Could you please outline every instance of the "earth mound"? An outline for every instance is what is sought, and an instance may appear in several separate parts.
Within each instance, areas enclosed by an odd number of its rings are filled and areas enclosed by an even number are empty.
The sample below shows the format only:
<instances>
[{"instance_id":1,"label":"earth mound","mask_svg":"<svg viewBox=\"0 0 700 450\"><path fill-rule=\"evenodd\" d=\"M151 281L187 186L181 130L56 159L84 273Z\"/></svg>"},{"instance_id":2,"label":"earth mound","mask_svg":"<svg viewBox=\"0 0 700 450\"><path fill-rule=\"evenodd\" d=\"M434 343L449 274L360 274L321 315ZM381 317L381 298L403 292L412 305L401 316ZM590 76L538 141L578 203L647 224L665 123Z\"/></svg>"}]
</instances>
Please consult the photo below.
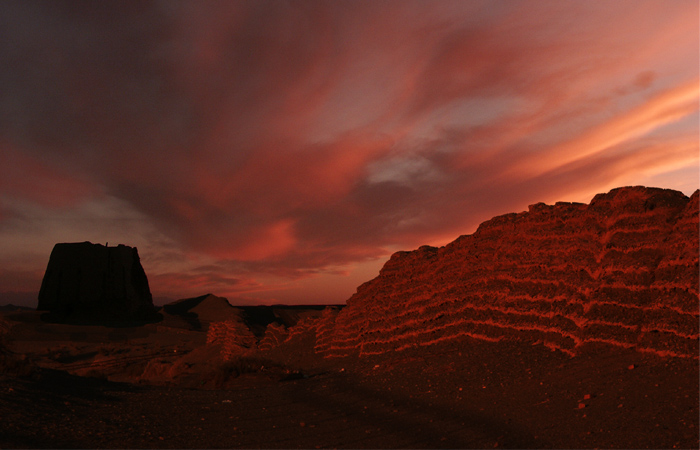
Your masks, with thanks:
<instances>
[{"instance_id":1,"label":"earth mound","mask_svg":"<svg viewBox=\"0 0 700 450\"><path fill-rule=\"evenodd\" d=\"M201 296L192 298L181 299L163 306L163 312L168 315L177 317L186 322L195 330L199 331L208 329L211 322L236 321L242 321L242 314L241 310L230 305L226 298L216 296L212 294L206 294ZM164 322L168 323L167 315Z\"/></svg>"},{"instance_id":2,"label":"earth mound","mask_svg":"<svg viewBox=\"0 0 700 450\"><path fill-rule=\"evenodd\" d=\"M442 248L424 246L412 252L395 252L376 278L360 286L341 311L324 315L314 323L315 351L325 356L379 355L446 342L473 339L485 341L510 340L540 344L571 356L602 346L629 349L664 356L698 358L698 190L690 198L677 191L637 186L616 189L594 197L590 204L564 203L530 205L529 211L499 216L481 224L474 234L462 236ZM267 339L268 348L281 340Z\"/></svg>"}]
</instances>

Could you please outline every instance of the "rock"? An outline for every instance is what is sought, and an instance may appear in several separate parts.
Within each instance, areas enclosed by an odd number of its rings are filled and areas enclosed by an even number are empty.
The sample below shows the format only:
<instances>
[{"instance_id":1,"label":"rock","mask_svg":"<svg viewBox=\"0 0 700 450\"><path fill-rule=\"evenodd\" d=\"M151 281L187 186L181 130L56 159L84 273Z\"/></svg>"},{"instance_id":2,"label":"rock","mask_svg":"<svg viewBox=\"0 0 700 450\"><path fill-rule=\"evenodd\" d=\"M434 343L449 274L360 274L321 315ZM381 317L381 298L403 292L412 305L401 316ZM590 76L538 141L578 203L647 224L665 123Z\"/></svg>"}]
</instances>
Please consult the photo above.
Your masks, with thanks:
<instances>
[{"instance_id":1,"label":"rock","mask_svg":"<svg viewBox=\"0 0 700 450\"><path fill-rule=\"evenodd\" d=\"M39 295L37 310L49 312L42 316L45 320L57 322L85 323L90 324L97 323L101 324L149 321L156 321L159 317L154 307L145 271L141 265L137 249L123 245L112 247L84 242L82 243L59 243L54 246L42 283Z\"/></svg>"},{"instance_id":2,"label":"rock","mask_svg":"<svg viewBox=\"0 0 700 450\"><path fill-rule=\"evenodd\" d=\"M698 190L690 198L674 190L639 187L619 188L594 197L590 204L560 202L552 206L541 203L532 205L526 212L501 215L481 224L474 234L462 236L441 248L424 246L412 252L396 252L381 270L378 277L360 286L341 311L320 317L315 350L327 357L383 354L450 341L474 339L489 341L513 340L540 344L573 357L587 348L605 347L629 349L671 357L698 357Z\"/></svg>"}]
</instances>

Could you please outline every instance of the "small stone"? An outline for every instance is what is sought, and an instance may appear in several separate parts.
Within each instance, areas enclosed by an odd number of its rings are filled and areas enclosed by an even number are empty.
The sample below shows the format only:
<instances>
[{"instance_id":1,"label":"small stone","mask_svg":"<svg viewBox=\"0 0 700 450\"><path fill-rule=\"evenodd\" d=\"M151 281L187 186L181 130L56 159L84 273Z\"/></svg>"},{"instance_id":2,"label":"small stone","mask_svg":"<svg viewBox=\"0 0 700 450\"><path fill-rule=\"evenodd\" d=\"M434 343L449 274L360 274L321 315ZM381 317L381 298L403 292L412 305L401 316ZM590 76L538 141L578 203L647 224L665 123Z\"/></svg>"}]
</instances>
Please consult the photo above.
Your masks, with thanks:
<instances>
[{"instance_id":1,"label":"small stone","mask_svg":"<svg viewBox=\"0 0 700 450\"><path fill-rule=\"evenodd\" d=\"M589 394L585 394L583 398L585 400L591 399L591 395Z\"/></svg>"},{"instance_id":2,"label":"small stone","mask_svg":"<svg viewBox=\"0 0 700 450\"><path fill-rule=\"evenodd\" d=\"M307 426L306 425L306 423L304 422L300 422L300 426L303 427Z\"/></svg>"},{"instance_id":3,"label":"small stone","mask_svg":"<svg viewBox=\"0 0 700 450\"><path fill-rule=\"evenodd\" d=\"M579 403L578 405L578 409L582 409L586 407L586 404L584 403Z\"/></svg>"},{"instance_id":4,"label":"small stone","mask_svg":"<svg viewBox=\"0 0 700 450\"><path fill-rule=\"evenodd\" d=\"M632 370L636 368L636 365L634 364L632 364L628 366L628 370Z\"/></svg>"}]
</instances>

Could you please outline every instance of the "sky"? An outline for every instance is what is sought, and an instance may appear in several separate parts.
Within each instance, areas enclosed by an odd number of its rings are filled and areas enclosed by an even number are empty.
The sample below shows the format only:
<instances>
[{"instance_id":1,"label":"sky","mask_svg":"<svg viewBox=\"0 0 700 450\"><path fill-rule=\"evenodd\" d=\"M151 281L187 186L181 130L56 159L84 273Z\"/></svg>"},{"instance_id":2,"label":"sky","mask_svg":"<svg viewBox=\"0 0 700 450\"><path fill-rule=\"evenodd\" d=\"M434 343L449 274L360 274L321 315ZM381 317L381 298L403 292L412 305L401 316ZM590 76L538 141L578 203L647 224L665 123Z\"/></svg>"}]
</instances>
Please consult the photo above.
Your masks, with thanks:
<instances>
[{"instance_id":1,"label":"sky","mask_svg":"<svg viewBox=\"0 0 700 450\"><path fill-rule=\"evenodd\" d=\"M58 1L0 1L0 302L33 306L54 243L86 241L137 246L156 303L210 293L227 297L232 304L344 303L361 283L372 279L393 252L427 245L444 245L496 215L527 210L529 203L565 201L589 202L595 194L630 184L677 189L690 196L699 186L700 14L697 0L526 1L362 1Z\"/></svg>"}]
</instances>

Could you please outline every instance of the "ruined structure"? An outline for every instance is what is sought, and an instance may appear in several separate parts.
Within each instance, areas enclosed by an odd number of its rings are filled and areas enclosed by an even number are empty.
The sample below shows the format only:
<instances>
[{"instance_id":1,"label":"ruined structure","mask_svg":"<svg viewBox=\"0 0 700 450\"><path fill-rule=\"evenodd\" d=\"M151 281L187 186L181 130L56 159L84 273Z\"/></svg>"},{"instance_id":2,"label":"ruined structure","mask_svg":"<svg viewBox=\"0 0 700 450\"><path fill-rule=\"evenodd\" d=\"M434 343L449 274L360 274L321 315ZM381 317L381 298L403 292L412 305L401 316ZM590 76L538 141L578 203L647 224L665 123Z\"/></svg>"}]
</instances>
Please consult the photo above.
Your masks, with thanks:
<instances>
[{"instance_id":1,"label":"ruined structure","mask_svg":"<svg viewBox=\"0 0 700 450\"><path fill-rule=\"evenodd\" d=\"M104 323L132 321L151 321L157 318L145 272L141 265L137 249L123 245L109 247L88 242L80 243L59 243L54 246L42 283L38 301L38 310L48 311L44 319L57 322Z\"/></svg>"},{"instance_id":2,"label":"ruined structure","mask_svg":"<svg viewBox=\"0 0 700 450\"><path fill-rule=\"evenodd\" d=\"M698 253L698 190L689 198L677 191L642 187L626 187L595 196L589 205L576 203L534 204L526 212L501 215L481 224L474 234L462 236L442 248L424 246L414 251L394 253L376 278L360 286L340 312L329 312L314 323L302 324L316 334L316 351L326 356L369 355L472 339L495 341L507 339L540 344L573 356L595 346L626 348L668 356L698 358ZM274 347L287 338L278 330L270 330L265 347Z\"/></svg>"}]
</instances>

